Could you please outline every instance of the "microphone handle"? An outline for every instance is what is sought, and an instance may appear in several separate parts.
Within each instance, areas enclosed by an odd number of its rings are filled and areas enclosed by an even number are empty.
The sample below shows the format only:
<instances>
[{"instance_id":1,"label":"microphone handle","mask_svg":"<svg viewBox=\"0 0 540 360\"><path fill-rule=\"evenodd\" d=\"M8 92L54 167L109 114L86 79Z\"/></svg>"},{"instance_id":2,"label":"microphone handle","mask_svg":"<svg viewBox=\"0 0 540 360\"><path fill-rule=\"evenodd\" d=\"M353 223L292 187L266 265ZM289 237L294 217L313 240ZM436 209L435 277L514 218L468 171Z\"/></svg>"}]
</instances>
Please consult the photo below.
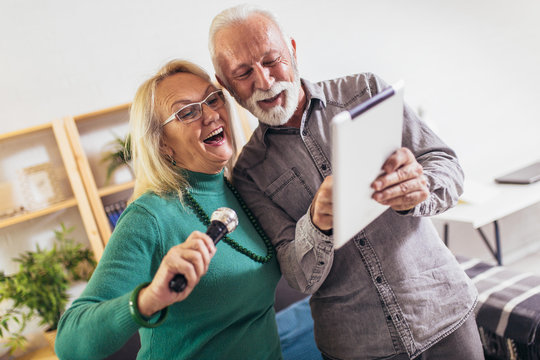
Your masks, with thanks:
<instances>
[{"instance_id":1,"label":"microphone handle","mask_svg":"<svg viewBox=\"0 0 540 360\"><path fill-rule=\"evenodd\" d=\"M216 244L225 236L228 231L226 225L219 221L213 220L207 230L206 234L213 240L214 244ZM183 291L187 284L187 280L183 274L176 274L173 278L169 283L169 289L178 293Z\"/></svg>"}]
</instances>

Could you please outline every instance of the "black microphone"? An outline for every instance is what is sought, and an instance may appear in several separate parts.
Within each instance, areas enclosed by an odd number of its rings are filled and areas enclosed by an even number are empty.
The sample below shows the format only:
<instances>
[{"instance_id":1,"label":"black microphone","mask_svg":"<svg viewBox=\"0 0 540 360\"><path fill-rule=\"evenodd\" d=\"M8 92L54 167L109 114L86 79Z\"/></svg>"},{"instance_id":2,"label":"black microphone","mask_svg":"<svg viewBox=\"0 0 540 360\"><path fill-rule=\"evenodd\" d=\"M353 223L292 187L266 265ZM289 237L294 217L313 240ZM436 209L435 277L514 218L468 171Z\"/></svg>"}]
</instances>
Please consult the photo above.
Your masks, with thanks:
<instances>
[{"instance_id":1,"label":"black microphone","mask_svg":"<svg viewBox=\"0 0 540 360\"><path fill-rule=\"evenodd\" d=\"M232 232L238 225L238 218L236 212L229 208L223 207L213 211L211 218L211 223L207 229L206 233L213 241L215 245L228 233ZM169 289L178 293L183 291L187 284L187 280L183 274L176 274L173 279L169 283Z\"/></svg>"}]
</instances>

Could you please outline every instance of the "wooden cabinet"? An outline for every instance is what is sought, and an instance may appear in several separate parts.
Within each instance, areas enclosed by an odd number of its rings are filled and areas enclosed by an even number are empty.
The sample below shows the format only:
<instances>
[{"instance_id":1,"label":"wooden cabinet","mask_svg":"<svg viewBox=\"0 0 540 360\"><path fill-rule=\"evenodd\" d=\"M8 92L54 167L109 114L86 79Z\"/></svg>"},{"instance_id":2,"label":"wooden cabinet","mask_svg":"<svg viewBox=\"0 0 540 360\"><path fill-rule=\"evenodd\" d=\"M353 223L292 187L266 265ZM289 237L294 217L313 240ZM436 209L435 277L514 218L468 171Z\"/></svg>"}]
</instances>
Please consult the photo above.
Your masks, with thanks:
<instances>
[{"instance_id":1,"label":"wooden cabinet","mask_svg":"<svg viewBox=\"0 0 540 360\"><path fill-rule=\"evenodd\" d=\"M76 116L72 116L64 118L64 126L70 142L71 148L77 163L78 170L81 176L103 244L106 245L111 235L112 229L104 207L108 199L115 199L116 194L126 200L131 194L134 183L133 177L127 168L121 169L120 175L107 182L106 175L106 165L101 161L110 144L118 137L124 139L128 131L129 103L95 112Z\"/></svg>"},{"instance_id":2,"label":"wooden cabinet","mask_svg":"<svg viewBox=\"0 0 540 360\"><path fill-rule=\"evenodd\" d=\"M78 207L79 212L91 247L97 259L101 257L103 250L103 242L99 234L92 210L66 133L63 121L59 120L34 127L0 135L0 150L2 154L0 176L1 181L13 185L13 194L16 198L15 203L19 204L27 202L21 194L31 190L27 188L37 185L36 194L48 190L52 187L56 190L60 187L69 188L67 197L60 196L53 199L48 203L44 201L43 206L32 206L26 205L25 208L11 215L0 218L0 229L2 229L72 207ZM53 184L45 184L46 188L40 188L38 184L23 184L18 174L32 167L42 163L50 165L50 171L62 172L61 180ZM53 181L48 172L39 181Z\"/></svg>"},{"instance_id":3,"label":"wooden cabinet","mask_svg":"<svg viewBox=\"0 0 540 360\"><path fill-rule=\"evenodd\" d=\"M67 117L34 127L0 135L0 183L11 188L17 204L25 203L23 193L28 190L20 180L20 173L39 164L44 164L62 174L60 182L54 185L66 194L42 205L32 208L28 206L11 214L0 217L0 230L15 226L25 226L25 222L68 209L74 208L78 210L88 241L98 261L101 257L105 246L112 232L112 227L104 208L107 202L122 200L126 201L131 195L134 183L133 176L127 168L119 170L109 182L106 178L106 164L101 161L103 154L109 150L110 143L117 137L125 138L128 131L129 103L91 113Z\"/></svg>"}]
</instances>

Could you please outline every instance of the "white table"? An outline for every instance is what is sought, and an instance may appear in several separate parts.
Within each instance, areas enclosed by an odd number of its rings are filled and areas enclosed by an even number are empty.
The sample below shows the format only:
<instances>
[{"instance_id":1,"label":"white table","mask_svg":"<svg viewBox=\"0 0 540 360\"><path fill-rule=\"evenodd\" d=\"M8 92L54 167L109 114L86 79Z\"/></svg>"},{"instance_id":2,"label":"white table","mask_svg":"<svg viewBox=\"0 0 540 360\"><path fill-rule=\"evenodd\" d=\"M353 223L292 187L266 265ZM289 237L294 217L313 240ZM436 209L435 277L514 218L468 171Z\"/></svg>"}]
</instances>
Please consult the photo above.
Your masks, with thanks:
<instances>
[{"instance_id":1,"label":"white table","mask_svg":"<svg viewBox=\"0 0 540 360\"><path fill-rule=\"evenodd\" d=\"M469 224L478 231L486 245L497 261L498 265L502 265L502 259L499 227L498 220L540 202L540 182L532 184L522 185L498 184L493 181L482 183L465 183L465 192L457 206L433 218L444 222L444 241L448 245L449 222L460 222ZM495 249L489 242L481 227L490 223L494 224Z\"/></svg>"}]
</instances>

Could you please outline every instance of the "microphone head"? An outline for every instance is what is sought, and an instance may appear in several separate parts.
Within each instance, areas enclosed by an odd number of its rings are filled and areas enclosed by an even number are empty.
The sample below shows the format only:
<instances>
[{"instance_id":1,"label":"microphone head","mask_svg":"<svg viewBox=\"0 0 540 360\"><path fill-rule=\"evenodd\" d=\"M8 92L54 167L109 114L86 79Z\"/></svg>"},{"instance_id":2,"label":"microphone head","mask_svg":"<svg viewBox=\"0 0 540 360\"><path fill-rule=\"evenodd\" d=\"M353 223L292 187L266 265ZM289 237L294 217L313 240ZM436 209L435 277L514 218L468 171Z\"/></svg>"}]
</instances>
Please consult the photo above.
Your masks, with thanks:
<instances>
[{"instance_id":1,"label":"microphone head","mask_svg":"<svg viewBox=\"0 0 540 360\"><path fill-rule=\"evenodd\" d=\"M238 218L236 213L233 209L222 207L217 209L212 213L211 217L211 221L215 220L221 222L227 227L228 233L232 233L238 225Z\"/></svg>"}]
</instances>

